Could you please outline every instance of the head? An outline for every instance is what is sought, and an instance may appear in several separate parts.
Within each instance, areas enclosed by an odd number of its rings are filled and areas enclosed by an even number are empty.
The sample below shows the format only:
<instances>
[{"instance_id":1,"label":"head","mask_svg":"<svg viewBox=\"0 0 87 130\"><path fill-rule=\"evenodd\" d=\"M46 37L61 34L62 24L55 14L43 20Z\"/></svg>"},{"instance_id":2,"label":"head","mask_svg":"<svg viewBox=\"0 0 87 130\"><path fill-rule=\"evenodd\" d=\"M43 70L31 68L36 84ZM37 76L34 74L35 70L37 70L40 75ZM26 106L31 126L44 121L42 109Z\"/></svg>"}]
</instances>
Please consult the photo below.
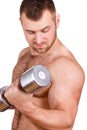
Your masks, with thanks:
<instances>
[{"instance_id":1,"label":"head","mask_svg":"<svg viewBox=\"0 0 87 130\"><path fill-rule=\"evenodd\" d=\"M37 52L39 53L43 53L49 50L55 41L56 37L56 31L59 20L59 17L56 17L56 11L55 6L52 0L23 0L21 5L20 8L20 18L24 32L26 38L31 48L32 49Z\"/></svg>"}]
</instances>

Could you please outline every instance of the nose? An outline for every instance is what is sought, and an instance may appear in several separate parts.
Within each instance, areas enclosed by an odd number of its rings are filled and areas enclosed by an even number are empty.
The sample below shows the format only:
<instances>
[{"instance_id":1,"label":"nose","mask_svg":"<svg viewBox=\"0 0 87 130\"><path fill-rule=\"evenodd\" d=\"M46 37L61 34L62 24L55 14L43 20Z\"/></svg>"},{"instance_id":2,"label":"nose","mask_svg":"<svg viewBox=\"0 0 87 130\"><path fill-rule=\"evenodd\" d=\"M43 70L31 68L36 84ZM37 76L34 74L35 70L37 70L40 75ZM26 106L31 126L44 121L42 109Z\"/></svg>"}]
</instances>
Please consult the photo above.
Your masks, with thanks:
<instances>
[{"instance_id":1,"label":"nose","mask_svg":"<svg viewBox=\"0 0 87 130\"><path fill-rule=\"evenodd\" d=\"M35 42L38 44L42 43L42 37L41 32L40 34L39 32L35 34Z\"/></svg>"}]
</instances>

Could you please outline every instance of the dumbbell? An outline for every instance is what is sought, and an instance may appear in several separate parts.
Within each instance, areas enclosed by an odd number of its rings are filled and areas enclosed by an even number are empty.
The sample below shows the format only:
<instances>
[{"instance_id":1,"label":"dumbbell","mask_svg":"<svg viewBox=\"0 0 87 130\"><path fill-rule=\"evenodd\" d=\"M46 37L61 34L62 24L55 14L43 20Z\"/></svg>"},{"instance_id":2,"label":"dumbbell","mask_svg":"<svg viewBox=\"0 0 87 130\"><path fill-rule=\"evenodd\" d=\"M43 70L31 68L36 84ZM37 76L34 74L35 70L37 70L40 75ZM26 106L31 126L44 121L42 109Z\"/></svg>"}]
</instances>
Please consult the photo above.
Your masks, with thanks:
<instances>
[{"instance_id":1,"label":"dumbbell","mask_svg":"<svg viewBox=\"0 0 87 130\"><path fill-rule=\"evenodd\" d=\"M23 90L27 93L35 93L42 90L43 88L49 85L50 85L51 81L51 79L50 74L48 70L45 66L41 65L36 65L32 67L23 73L22 74L20 78L20 85ZM11 106L11 105L4 96L5 91L8 87L9 86L5 86L1 88L0 91L0 112L2 112L10 108Z\"/></svg>"}]
</instances>

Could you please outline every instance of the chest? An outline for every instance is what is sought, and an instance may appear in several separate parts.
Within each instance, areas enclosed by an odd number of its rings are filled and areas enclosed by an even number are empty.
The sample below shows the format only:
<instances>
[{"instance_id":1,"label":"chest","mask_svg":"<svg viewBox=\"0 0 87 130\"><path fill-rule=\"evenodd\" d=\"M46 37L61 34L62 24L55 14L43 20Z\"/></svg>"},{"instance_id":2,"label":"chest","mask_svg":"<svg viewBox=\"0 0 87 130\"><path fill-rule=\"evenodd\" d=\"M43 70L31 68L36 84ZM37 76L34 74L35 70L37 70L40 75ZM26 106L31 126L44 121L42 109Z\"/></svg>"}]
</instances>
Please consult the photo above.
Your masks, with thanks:
<instances>
[{"instance_id":1,"label":"chest","mask_svg":"<svg viewBox=\"0 0 87 130\"><path fill-rule=\"evenodd\" d=\"M45 66L48 66L49 63L48 58L42 57L35 57L31 56L33 57L29 56L31 57L25 56L23 57L21 57L18 62L14 69L13 74L13 81L21 77L22 73L24 72L33 66L39 64L41 64ZM42 90L36 95L39 96L46 95L46 93L48 90L48 88L45 89L45 87L42 92Z\"/></svg>"},{"instance_id":2,"label":"chest","mask_svg":"<svg viewBox=\"0 0 87 130\"><path fill-rule=\"evenodd\" d=\"M25 55L19 59L15 67L14 66L13 75L13 80L15 80L20 77L22 73L26 71L28 69L35 65L40 64L48 67L48 66L50 63L52 59L51 57L47 56L31 56Z\"/></svg>"}]
</instances>

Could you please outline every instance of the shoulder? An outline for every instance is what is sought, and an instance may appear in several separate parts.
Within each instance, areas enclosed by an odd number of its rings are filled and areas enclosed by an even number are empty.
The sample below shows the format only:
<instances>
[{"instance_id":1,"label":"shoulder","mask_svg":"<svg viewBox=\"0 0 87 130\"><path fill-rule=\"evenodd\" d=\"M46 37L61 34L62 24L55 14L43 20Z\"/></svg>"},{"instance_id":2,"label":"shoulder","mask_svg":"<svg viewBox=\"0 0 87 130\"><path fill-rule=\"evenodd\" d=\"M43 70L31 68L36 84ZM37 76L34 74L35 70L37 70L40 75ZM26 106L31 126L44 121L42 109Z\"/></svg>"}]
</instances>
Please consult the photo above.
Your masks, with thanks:
<instances>
[{"instance_id":1,"label":"shoulder","mask_svg":"<svg viewBox=\"0 0 87 130\"><path fill-rule=\"evenodd\" d=\"M77 85L78 86L82 86L84 84L85 76L83 68L82 68L78 62L74 59L69 58L65 56L61 56L61 57L55 59L52 63L51 67L51 71L54 83L55 82L59 81L57 82L63 82L61 83L65 82L69 84L69 83L75 86Z\"/></svg>"},{"instance_id":2,"label":"shoulder","mask_svg":"<svg viewBox=\"0 0 87 130\"><path fill-rule=\"evenodd\" d=\"M29 52L29 47L27 47L22 50L21 51L19 54L18 58L22 57L24 55L28 52Z\"/></svg>"}]
</instances>

